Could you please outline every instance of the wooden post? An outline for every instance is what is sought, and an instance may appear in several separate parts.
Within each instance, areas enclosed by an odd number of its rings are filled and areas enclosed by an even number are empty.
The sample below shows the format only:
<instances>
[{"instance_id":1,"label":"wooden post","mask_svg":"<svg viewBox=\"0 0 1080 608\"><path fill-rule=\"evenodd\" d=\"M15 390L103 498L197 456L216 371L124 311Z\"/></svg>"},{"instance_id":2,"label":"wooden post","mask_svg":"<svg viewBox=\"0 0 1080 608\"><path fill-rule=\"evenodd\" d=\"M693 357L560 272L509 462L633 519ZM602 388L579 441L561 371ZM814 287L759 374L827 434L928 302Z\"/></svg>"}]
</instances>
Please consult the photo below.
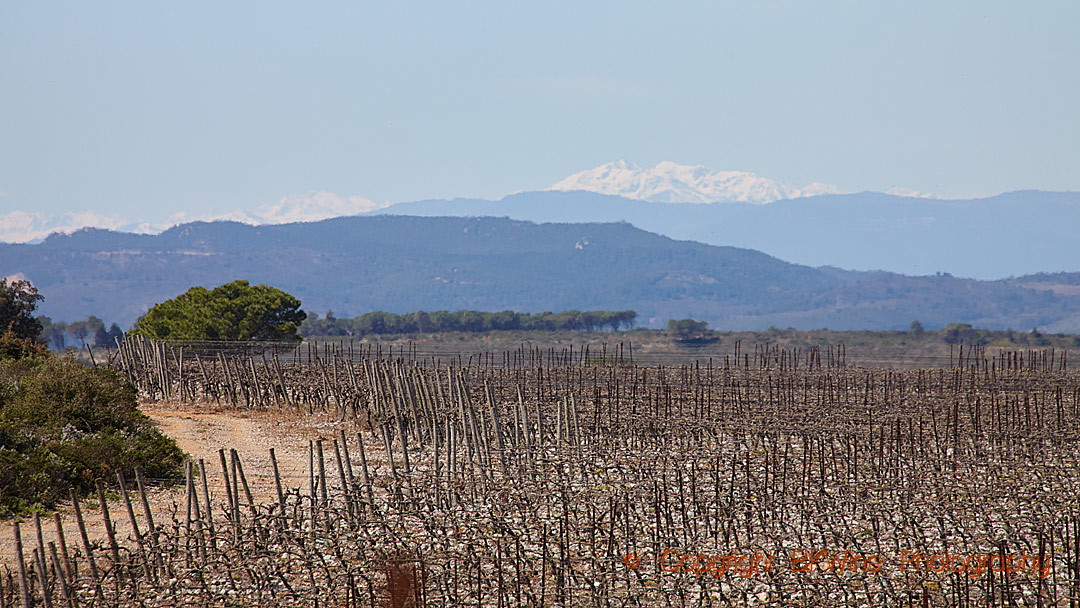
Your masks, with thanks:
<instances>
[{"instance_id":1,"label":"wooden post","mask_svg":"<svg viewBox=\"0 0 1080 608\"><path fill-rule=\"evenodd\" d=\"M148 581L153 582L154 578L150 565L149 556L145 546L143 537L140 533L139 529L125 481L121 471L116 471L117 479L121 492L122 499L132 527L132 532L135 538L138 549L139 556L143 563L144 572Z\"/></svg>"},{"instance_id":2,"label":"wooden post","mask_svg":"<svg viewBox=\"0 0 1080 608\"><path fill-rule=\"evenodd\" d=\"M69 591L68 586L68 581L63 568L57 556L55 543L49 542L49 552L54 569L57 573L59 580L62 597L69 608L76 608L72 595Z\"/></svg>"},{"instance_id":3,"label":"wooden post","mask_svg":"<svg viewBox=\"0 0 1080 608\"><path fill-rule=\"evenodd\" d=\"M320 501L324 506L328 504L328 498L327 483L325 469L325 463L323 447L323 439L316 440L316 449L318 461L319 487L320 490L319 495Z\"/></svg>"},{"instance_id":4,"label":"wooden post","mask_svg":"<svg viewBox=\"0 0 1080 608\"><path fill-rule=\"evenodd\" d=\"M16 549L17 562L20 584L20 589L21 607L28 608L31 606L30 594L26 570L22 539L19 523L15 520L14 525L14 534Z\"/></svg>"},{"instance_id":5,"label":"wooden post","mask_svg":"<svg viewBox=\"0 0 1080 608\"><path fill-rule=\"evenodd\" d=\"M216 550L216 535L212 512L212 505L210 495L208 489L208 471L204 459L199 459L199 472L205 503L206 516L208 529L210 537L210 545L211 551ZM154 525L151 519L150 526ZM149 515L149 510L147 506L147 512Z\"/></svg>"},{"instance_id":6,"label":"wooden post","mask_svg":"<svg viewBox=\"0 0 1080 608\"><path fill-rule=\"evenodd\" d=\"M52 601L48 578L48 569L45 560L44 551L39 551L38 549L34 549L35 566L41 572L37 578L41 589L44 608L52 608Z\"/></svg>"},{"instance_id":7,"label":"wooden post","mask_svg":"<svg viewBox=\"0 0 1080 608\"><path fill-rule=\"evenodd\" d=\"M368 463L366 457L366 451L364 447L364 443L362 433L357 432L359 452L361 460L363 479L370 507L374 512L375 505L369 472Z\"/></svg>"},{"instance_id":8,"label":"wooden post","mask_svg":"<svg viewBox=\"0 0 1080 608\"><path fill-rule=\"evenodd\" d=\"M59 512L54 512L54 520L57 532L57 538L60 545L64 568L68 578L74 583L76 572L70 558L69 552L66 543L65 535L63 530L61 517Z\"/></svg>"},{"instance_id":9,"label":"wooden post","mask_svg":"<svg viewBox=\"0 0 1080 608\"><path fill-rule=\"evenodd\" d=\"M89 540L77 495L74 488L70 488L70 494L83 547L86 556L95 590L98 599L104 601L103 591L100 584L100 578Z\"/></svg>"},{"instance_id":10,"label":"wooden post","mask_svg":"<svg viewBox=\"0 0 1080 608\"><path fill-rule=\"evenodd\" d=\"M285 507L285 498L283 493L279 469L274 448L270 448L270 455L275 481L275 485L282 515L284 515Z\"/></svg>"},{"instance_id":11,"label":"wooden post","mask_svg":"<svg viewBox=\"0 0 1080 608\"><path fill-rule=\"evenodd\" d=\"M109 542L110 553L114 566L119 569L121 566L121 562L119 554L119 548L115 536L115 531L110 517L106 499L104 486L101 479L97 479L96 482L97 491L104 524Z\"/></svg>"}]
</instances>

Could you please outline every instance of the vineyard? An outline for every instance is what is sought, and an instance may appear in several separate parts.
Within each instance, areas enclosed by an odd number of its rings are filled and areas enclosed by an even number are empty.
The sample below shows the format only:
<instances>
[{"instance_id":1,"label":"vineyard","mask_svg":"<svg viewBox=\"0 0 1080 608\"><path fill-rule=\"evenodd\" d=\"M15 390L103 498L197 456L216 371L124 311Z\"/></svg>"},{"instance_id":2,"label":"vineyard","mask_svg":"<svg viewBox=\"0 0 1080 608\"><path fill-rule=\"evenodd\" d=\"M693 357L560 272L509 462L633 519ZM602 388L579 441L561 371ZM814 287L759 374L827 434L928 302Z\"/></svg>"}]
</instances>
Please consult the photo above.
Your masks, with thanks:
<instances>
[{"instance_id":1,"label":"vineyard","mask_svg":"<svg viewBox=\"0 0 1080 608\"><path fill-rule=\"evenodd\" d=\"M295 416L328 416L335 428L310 444L305 478L299 489L283 479L271 444L268 470L247 470L237 452L223 448L215 461L191 461L175 508L152 510L145 479L99 481L97 501L71 501L80 534L66 539L57 514L55 541L45 541L49 522L11 526L17 545L15 565L0 572L0 606L730 606L1080 606L1080 378L1061 351L960 350L947 368L895 370L857 367L842 347L800 351L758 346L689 364L667 366L635 359L630 347L531 349L441 357L411 351L326 344L317 347L220 349L198 344L174 345L129 337L107 362L129 378L147 399L238 411L275 410ZM105 521L105 539L91 539L83 522L91 509ZM119 520L131 531L125 538L115 532ZM255 478L268 482L268 493L255 488Z\"/></svg>"}]
</instances>

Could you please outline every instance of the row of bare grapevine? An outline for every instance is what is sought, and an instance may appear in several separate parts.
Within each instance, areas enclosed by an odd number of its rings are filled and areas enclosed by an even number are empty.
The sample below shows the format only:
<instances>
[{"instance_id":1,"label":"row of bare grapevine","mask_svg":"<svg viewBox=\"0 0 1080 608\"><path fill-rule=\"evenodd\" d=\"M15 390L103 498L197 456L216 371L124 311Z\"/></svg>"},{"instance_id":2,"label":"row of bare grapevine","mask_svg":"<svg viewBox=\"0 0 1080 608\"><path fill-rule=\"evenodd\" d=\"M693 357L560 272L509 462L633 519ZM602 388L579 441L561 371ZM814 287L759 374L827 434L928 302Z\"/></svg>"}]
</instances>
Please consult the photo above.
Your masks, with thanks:
<instances>
[{"instance_id":1,"label":"row of bare grapevine","mask_svg":"<svg viewBox=\"0 0 1080 608\"><path fill-rule=\"evenodd\" d=\"M222 451L220 465L194 464L184 506L157 517L158 525L116 545L53 550L43 542L27 556L23 584L9 572L0 597L15 603L18 593L97 605L264 605L595 606L712 605L869 606L1080 605L1080 376L1044 356L982 356L951 369L897 371L848 367L839 356L761 349L704 364L665 367L631 364L628 357L536 353L527 365L487 356L449 366L430 359L323 351L281 360L273 354L207 355L158 343L132 343L114 362L147 396L223 407L279 409L299 415L320 411L338 419L338 432L312 445L307 484L290 488L274 470L254 473L275 487L276 501L254 501L239 458Z\"/></svg>"}]
</instances>

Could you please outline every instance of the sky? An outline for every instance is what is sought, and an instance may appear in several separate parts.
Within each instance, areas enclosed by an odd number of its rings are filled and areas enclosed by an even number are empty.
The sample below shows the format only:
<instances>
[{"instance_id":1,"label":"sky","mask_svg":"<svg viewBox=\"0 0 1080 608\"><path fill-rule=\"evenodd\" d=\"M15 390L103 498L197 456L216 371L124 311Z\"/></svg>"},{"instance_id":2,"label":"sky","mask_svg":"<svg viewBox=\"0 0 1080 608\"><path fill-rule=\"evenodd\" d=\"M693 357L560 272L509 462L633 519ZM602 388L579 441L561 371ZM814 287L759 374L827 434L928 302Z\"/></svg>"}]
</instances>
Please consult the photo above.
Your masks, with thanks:
<instances>
[{"instance_id":1,"label":"sky","mask_svg":"<svg viewBox=\"0 0 1080 608\"><path fill-rule=\"evenodd\" d=\"M849 191L907 188L944 197L988 196L1017 189L1080 190L1080 2L921 1L891 3L851 0L735 2L501 2L434 3L21 2L0 0L0 240L26 240L43 224L120 226L209 217L280 218L308 205L357 212L393 202L464 197L496 199L516 191L544 189L571 174L620 158L648 167L662 161L746 171L789 184L821 182Z\"/></svg>"}]
</instances>

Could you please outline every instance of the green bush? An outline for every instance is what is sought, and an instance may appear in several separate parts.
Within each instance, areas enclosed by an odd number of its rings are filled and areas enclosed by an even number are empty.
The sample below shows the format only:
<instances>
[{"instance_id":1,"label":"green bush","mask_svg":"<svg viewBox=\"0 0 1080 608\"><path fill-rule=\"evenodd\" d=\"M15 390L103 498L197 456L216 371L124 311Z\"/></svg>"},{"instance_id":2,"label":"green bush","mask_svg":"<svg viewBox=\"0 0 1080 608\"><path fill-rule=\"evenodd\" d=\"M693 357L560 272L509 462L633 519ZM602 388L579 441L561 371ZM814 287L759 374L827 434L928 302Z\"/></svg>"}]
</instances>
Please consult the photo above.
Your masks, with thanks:
<instances>
[{"instance_id":1,"label":"green bush","mask_svg":"<svg viewBox=\"0 0 1080 608\"><path fill-rule=\"evenodd\" d=\"M38 505L49 508L66 499L70 487L83 495L93 491L96 478L113 479L118 470L131 479L137 466L150 478L180 479L184 455L172 440L162 434L138 408L135 389L115 371L102 367L88 368L69 357L35 356L0 358L0 516L10 515Z\"/></svg>"},{"instance_id":2,"label":"green bush","mask_svg":"<svg viewBox=\"0 0 1080 608\"><path fill-rule=\"evenodd\" d=\"M5 331L0 336L0 361L11 360L19 360L29 358L45 358L48 354L48 349L42 344L37 343L32 339L18 336L12 331Z\"/></svg>"},{"instance_id":3,"label":"green bush","mask_svg":"<svg viewBox=\"0 0 1080 608\"><path fill-rule=\"evenodd\" d=\"M666 327L666 331L674 333L684 338L688 338L696 335L700 335L707 331L707 322L701 321L696 321L690 318L686 318L678 320L674 319L669 319Z\"/></svg>"}]
</instances>

